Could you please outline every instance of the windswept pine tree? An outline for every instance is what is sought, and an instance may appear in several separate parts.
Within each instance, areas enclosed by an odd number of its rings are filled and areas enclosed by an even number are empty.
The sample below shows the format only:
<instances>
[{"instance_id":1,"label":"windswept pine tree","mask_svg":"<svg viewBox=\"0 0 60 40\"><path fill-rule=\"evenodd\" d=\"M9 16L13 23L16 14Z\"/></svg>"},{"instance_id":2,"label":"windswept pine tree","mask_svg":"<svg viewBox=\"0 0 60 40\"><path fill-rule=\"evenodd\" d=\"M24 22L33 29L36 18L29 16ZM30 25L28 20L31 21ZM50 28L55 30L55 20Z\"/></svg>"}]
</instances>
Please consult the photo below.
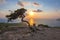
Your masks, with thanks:
<instances>
[{"instance_id":1,"label":"windswept pine tree","mask_svg":"<svg viewBox=\"0 0 60 40\"><path fill-rule=\"evenodd\" d=\"M8 17L8 22L12 20L17 19L19 17L24 18L26 16L24 14L27 10L23 8L19 9L18 9L14 11L14 13L9 14L11 15L6 15L7 19Z\"/></svg>"}]
</instances>

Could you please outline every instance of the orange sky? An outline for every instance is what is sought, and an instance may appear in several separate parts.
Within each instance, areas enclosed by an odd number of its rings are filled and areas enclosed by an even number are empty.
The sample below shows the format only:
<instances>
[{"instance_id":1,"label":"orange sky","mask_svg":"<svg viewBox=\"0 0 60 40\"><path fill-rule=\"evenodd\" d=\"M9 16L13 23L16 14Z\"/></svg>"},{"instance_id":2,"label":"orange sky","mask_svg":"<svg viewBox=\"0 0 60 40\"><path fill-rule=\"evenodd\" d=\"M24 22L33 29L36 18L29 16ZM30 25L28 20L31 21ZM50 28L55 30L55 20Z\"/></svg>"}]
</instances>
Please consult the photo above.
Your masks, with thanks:
<instances>
[{"instance_id":1,"label":"orange sky","mask_svg":"<svg viewBox=\"0 0 60 40\"><path fill-rule=\"evenodd\" d=\"M60 11L59 13L53 12L55 11L51 12L46 12L42 11L44 12L38 12L40 13L34 12L33 11L33 16L32 14L33 18L35 18L38 19L36 18L41 19L52 19L59 18L60 17L60 13L59 15ZM28 14L32 13L29 11L28 11ZM30 17L29 15L28 18ZM30 12L31 13L29 13L29 12Z\"/></svg>"},{"instance_id":2,"label":"orange sky","mask_svg":"<svg viewBox=\"0 0 60 40\"><path fill-rule=\"evenodd\" d=\"M46 12L45 11L41 12L37 13L39 12L33 12L33 18L34 18L38 19L36 18L41 19L52 19L59 18L60 16L60 12L58 12L58 13L53 11L51 12ZM5 18L6 14L7 15L11 13L9 11L1 10L0 11L0 18ZM27 11L28 15L29 14L31 13L32 15L31 10Z\"/></svg>"}]
</instances>

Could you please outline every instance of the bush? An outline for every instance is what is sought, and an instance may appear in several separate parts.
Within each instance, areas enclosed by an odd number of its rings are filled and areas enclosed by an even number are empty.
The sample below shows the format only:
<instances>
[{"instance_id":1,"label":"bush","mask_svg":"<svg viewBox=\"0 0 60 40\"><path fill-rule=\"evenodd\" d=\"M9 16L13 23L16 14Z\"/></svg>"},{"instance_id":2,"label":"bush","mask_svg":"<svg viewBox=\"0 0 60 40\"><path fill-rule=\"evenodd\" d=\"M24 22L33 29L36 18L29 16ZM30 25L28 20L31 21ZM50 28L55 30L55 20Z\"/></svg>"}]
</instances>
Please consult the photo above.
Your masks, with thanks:
<instances>
[{"instance_id":1,"label":"bush","mask_svg":"<svg viewBox=\"0 0 60 40\"><path fill-rule=\"evenodd\" d=\"M49 26L47 25L45 25L43 26L49 28Z\"/></svg>"},{"instance_id":2,"label":"bush","mask_svg":"<svg viewBox=\"0 0 60 40\"><path fill-rule=\"evenodd\" d=\"M49 28L49 26L47 25L42 24L38 24L38 28L40 26Z\"/></svg>"}]
</instances>

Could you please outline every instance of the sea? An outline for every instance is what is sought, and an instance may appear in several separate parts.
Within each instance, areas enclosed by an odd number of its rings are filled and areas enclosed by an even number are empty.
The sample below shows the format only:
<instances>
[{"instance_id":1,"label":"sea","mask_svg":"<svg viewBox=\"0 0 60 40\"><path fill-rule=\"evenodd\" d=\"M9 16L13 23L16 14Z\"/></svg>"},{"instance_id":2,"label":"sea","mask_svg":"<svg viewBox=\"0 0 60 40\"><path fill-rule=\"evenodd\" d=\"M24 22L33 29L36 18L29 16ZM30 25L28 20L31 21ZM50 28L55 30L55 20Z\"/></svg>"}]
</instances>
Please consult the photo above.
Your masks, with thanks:
<instances>
[{"instance_id":1,"label":"sea","mask_svg":"<svg viewBox=\"0 0 60 40\"><path fill-rule=\"evenodd\" d=\"M47 26L56 27L60 27L60 21L58 21L55 19L36 19L35 22L37 25L40 24L49 25Z\"/></svg>"},{"instance_id":2,"label":"sea","mask_svg":"<svg viewBox=\"0 0 60 40\"><path fill-rule=\"evenodd\" d=\"M38 26L38 24L42 24L47 25L53 27L60 27L60 21L58 21L55 19L35 19L35 22ZM0 23L6 23L8 21L5 19L0 19ZM17 20L13 21L13 23L18 23L22 21L20 20L15 21Z\"/></svg>"}]
</instances>

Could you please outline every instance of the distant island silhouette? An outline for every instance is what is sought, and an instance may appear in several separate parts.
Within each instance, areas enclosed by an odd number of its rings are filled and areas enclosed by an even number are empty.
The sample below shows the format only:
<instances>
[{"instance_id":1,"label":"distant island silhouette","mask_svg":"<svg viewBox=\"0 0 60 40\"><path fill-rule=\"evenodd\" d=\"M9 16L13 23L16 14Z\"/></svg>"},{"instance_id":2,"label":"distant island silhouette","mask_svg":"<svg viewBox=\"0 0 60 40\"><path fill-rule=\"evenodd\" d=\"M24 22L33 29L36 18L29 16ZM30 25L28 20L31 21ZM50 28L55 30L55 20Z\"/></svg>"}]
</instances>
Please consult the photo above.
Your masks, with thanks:
<instances>
[{"instance_id":1,"label":"distant island silhouette","mask_svg":"<svg viewBox=\"0 0 60 40\"><path fill-rule=\"evenodd\" d=\"M55 19L58 21L60 21L60 18L57 18L59 19Z\"/></svg>"}]
</instances>

